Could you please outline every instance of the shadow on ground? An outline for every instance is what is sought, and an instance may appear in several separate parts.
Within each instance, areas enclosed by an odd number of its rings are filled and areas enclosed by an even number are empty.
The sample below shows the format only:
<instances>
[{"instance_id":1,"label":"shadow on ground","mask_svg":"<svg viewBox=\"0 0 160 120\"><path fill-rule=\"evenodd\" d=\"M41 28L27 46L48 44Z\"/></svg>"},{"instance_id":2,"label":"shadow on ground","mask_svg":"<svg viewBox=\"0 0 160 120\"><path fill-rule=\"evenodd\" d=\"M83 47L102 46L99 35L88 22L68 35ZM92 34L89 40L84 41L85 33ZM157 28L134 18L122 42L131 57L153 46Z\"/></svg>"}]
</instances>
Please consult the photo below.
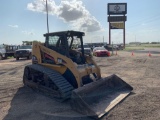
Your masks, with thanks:
<instances>
[{"instance_id":1,"label":"shadow on ground","mask_svg":"<svg viewBox=\"0 0 160 120\"><path fill-rule=\"evenodd\" d=\"M84 116L72 110L70 106L69 101L62 103L57 102L52 99L38 93L27 87L20 87L17 92L13 98L11 102L11 106L9 110L7 115L5 116L4 120L92 120L91 118Z\"/></svg>"},{"instance_id":2,"label":"shadow on ground","mask_svg":"<svg viewBox=\"0 0 160 120\"><path fill-rule=\"evenodd\" d=\"M10 61L12 62L20 62L29 61L31 60L23 58L18 60L14 59Z\"/></svg>"}]
</instances>

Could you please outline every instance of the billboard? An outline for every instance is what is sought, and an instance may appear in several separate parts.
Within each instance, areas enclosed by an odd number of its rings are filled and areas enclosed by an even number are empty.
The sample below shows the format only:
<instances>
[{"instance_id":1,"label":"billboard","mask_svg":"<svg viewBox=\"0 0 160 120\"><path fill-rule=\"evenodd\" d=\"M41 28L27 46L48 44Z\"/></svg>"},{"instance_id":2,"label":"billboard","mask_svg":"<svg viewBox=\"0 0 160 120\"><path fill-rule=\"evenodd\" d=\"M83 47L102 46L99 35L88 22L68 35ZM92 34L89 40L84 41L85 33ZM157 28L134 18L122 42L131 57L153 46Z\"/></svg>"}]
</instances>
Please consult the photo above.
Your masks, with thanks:
<instances>
[{"instance_id":1,"label":"billboard","mask_svg":"<svg viewBox=\"0 0 160 120\"><path fill-rule=\"evenodd\" d=\"M122 15L127 14L127 3L108 3L108 15L113 15L122 14L120 15L124 14Z\"/></svg>"},{"instance_id":2,"label":"billboard","mask_svg":"<svg viewBox=\"0 0 160 120\"><path fill-rule=\"evenodd\" d=\"M115 22L126 21L127 20L127 16L108 16L108 22Z\"/></svg>"},{"instance_id":3,"label":"billboard","mask_svg":"<svg viewBox=\"0 0 160 120\"><path fill-rule=\"evenodd\" d=\"M115 23L110 23L110 29L124 29L124 22L113 22Z\"/></svg>"}]
</instances>

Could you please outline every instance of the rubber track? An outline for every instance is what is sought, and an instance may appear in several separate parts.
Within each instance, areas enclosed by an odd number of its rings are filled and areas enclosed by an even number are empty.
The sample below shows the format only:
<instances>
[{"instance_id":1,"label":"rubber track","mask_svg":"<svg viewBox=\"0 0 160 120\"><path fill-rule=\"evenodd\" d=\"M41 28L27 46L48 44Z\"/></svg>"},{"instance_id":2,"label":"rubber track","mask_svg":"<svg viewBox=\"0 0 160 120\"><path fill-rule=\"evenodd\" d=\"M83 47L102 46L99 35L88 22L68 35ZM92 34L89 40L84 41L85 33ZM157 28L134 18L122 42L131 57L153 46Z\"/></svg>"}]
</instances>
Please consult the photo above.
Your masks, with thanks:
<instances>
[{"instance_id":1,"label":"rubber track","mask_svg":"<svg viewBox=\"0 0 160 120\"><path fill-rule=\"evenodd\" d=\"M72 90L74 89L72 85L59 73L56 71L55 71L52 69L42 66L43 65L31 64L33 65L29 65L25 67L29 67L29 68L40 72L47 75L58 88L58 90L61 94L62 100L66 100L66 99L70 98Z\"/></svg>"}]
</instances>

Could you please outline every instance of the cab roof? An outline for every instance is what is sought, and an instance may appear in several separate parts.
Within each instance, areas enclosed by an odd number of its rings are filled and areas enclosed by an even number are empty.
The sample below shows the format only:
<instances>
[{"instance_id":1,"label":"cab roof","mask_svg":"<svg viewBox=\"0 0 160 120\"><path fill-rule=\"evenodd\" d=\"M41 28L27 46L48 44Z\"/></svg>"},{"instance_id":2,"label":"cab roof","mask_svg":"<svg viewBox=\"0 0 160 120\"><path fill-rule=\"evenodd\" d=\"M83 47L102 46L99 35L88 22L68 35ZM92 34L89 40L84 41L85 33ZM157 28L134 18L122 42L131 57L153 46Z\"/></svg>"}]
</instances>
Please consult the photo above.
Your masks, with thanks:
<instances>
[{"instance_id":1,"label":"cab roof","mask_svg":"<svg viewBox=\"0 0 160 120\"><path fill-rule=\"evenodd\" d=\"M69 31L65 31L53 32L44 34L44 36L57 35L64 35L64 34L68 36L84 36L86 34L83 32L77 31L67 30Z\"/></svg>"}]
</instances>

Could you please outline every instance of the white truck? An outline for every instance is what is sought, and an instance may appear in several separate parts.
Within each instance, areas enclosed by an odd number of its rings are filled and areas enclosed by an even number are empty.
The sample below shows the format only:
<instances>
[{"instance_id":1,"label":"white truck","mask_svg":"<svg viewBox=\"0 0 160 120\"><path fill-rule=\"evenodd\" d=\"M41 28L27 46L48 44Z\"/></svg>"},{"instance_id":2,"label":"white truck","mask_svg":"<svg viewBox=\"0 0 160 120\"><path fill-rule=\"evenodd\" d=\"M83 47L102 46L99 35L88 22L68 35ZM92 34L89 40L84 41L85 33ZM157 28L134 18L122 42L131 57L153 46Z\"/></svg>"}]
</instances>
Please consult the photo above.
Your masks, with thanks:
<instances>
[{"instance_id":1,"label":"white truck","mask_svg":"<svg viewBox=\"0 0 160 120\"><path fill-rule=\"evenodd\" d=\"M14 56L15 50L19 49L18 48L18 46L16 45L10 45L0 44L0 60L5 59L8 57L10 57Z\"/></svg>"}]
</instances>

